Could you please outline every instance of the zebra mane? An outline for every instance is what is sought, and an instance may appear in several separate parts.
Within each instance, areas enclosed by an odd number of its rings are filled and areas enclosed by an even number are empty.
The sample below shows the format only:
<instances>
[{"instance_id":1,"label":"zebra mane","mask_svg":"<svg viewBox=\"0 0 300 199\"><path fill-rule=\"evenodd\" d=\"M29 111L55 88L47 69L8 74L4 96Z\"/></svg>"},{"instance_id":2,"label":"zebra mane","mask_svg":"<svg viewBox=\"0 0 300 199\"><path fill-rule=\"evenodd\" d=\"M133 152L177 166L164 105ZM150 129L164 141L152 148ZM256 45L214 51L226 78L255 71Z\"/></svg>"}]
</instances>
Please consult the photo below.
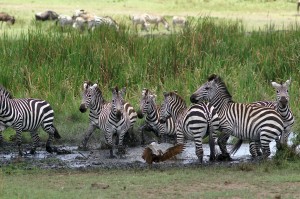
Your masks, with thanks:
<instances>
[{"instance_id":1,"label":"zebra mane","mask_svg":"<svg viewBox=\"0 0 300 199\"><path fill-rule=\"evenodd\" d=\"M230 98L230 102L235 102L232 100L232 96L228 90L228 89L225 83L220 76L213 74L208 78L208 80L209 82L214 80L224 91L225 95L229 98Z\"/></svg>"},{"instance_id":2,"label":"zebra mane","mask_svg":"<svg viewBox=\"0 0 300 199\"><path fill-rule=\"evenodd\" d=\"M172 92L172 91L168 93L164 96L168 96L177 98L182 104L186 105L186 103L184 99L179 95L175 92Z\"/></svg>"},{"instance_id":3,"label":"zebra mane","mask_svg":"<svg viewBox=\"0 0 300 199\"><path fill-rule=\"evenodd\" d=\"M13 98L12 94L2 86L0 84L0 93L5 95L7 97L11 99Z\"/></svg>"},{"instance_id":4,"label":"zebra mane","mask_svg":"<svg viewBox=\"0 0 300 199\"><path fill-rule=\"evenodd\" d=\"M97 86L93 89L95 89L95 92L98 97L101 98L103 103L107 102L106 101L103 96L102 93L102 92L99 87L100 86Z\"/></svg>"},{"instance_id":5,"label":"zebra mane","mask_svg":"<svg viewBox=\"0 0 300 199\"><path fill-rule=\"evenodd\" d=\"M119 91L118 86L115 86L114 90L115 90L117 94Z\"/></svg>"}]
</instances>

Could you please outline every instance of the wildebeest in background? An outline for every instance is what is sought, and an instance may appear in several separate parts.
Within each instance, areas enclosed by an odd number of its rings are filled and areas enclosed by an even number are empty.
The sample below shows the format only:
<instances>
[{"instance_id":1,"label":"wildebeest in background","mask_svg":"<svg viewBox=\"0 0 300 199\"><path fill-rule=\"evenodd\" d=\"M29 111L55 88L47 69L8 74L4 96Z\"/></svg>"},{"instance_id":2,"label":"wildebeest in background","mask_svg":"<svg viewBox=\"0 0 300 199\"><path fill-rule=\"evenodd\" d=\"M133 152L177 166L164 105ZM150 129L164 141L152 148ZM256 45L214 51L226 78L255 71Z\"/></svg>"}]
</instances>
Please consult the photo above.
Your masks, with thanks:
<instances>
[{"instance_id":1,"label":"wildebeest in background","mask_svg":"<svg viewBox=\"0 0 300 199\"><path fill-rule=\"evenodd\" d=\"M14 16L12 16L4 12L0 12L0 17L1 25L1 29L4 21L5 22L9 23L13 25L15 23L15 19Z\"/></svg>"},{"instance_id":2,"label":"wildebeest in background","mask_svg":"<svg viewBox=\"0 0 300 199\"><path fill-rule=\"evenodd\" d=\"M35 15L35 19L38 20L44 21L49 20L54 20L58 19L58 15L59 16L56 12L49 10L48 11L36 13Z\"/></svg>"}]
</instances>

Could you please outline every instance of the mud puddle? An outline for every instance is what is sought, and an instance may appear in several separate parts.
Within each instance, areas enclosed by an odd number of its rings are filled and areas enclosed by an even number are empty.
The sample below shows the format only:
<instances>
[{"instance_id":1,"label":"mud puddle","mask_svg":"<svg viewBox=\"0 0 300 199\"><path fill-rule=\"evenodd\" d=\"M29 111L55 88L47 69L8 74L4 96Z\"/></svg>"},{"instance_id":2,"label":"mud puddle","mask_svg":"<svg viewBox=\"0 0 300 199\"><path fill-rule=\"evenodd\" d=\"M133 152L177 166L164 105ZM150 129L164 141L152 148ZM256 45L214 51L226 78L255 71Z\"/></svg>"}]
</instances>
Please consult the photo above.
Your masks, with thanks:
<instances>
[{"instance_id":1,"label":"mud puddle","mask_svg":"<svg viewBox=\"0 0 300 199\"><path fill-rule=\"evenodd\" d=\"M12 164L16 162L21 162L27 164L29 169L34 167L45 168L67 168L76 169L99 168L144 168L149 167L142 158L144 147L140 146L127 148L126 155L122 158L118 157L113 159L109 158L109 149L94 149L86 151L79 150L77 146L71 146L63 145L61 146L56 146L59 152L59 153L48 154L43 148L38 148L39 150L33 155L28 154L21 157L18 156L17 150L8 150L0 149L0 164L5 165ZM184 151L173 159L160 163L153 164L153 166L164 167L186 167L186 166L198 164L198 160L195 154L195 147L194 142L191 141L186 143ZM232 164L251 161L251 156L249 152L249 144L245 142L235 154L231 156L233 160L228 163ZM213 163L209 162L209 154L210 152L208 144L203 144L204 152L204 164L220 164L220 162ZM271 150L271 157L275 155L276 149L275 142L271 142L270 146ZM172 146L172 144L164 143L159 145L163 151ZM230 150L232 146L228 145L228 150ZM221 153L217 149L216 153Z\"/></svg>"}]
</instances>

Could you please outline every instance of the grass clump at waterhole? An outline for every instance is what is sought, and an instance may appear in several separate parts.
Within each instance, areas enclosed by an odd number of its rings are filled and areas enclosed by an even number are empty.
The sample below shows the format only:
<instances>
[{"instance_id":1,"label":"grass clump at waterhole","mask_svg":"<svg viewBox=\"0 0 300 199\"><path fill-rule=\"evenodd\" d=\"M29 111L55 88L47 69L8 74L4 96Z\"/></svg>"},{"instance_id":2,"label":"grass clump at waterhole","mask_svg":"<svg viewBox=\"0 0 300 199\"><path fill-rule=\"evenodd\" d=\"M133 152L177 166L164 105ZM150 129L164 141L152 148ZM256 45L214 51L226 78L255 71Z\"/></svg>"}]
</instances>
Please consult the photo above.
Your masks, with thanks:
<instances>
[{"instance_id":1,"label":"grass clump at waterhole","mask_svg":"<svg viewBox=\"0 0 300 199\"><path fill-rule=\"evenodd\" d=\"M79 141L88 125L88 114L83 114L78 111L81 100L81 91L83 81L88 79L98 83L106 99L111 100L110 88L116 85L120 87L127 86L126 98L137 110L139 107L139 99L143 88L149 88L158 95L157 103L161 102L163 98L162 92L176 90L189 103L189 97L207 78L212 73L219 74L225 80L235 102L251 102L259 100L275 100L275 93L269 81L285 81L291 77L292 81L290 88L290 105L296 118L294 129L295 134L299 133L299 125L297 121L299 114L299 97L299 63L298 54L300 46L300 32L298 26L290 26L286 31L276 31L271 26L259 31L246 32L241 22L223 21L215 21L209 17L204 17L194 21L184 31L162 35L149 34L143 36L130 32L128 25L121 24L118 32L114 30L104 27L90 33L73 31L64 32L58 29L48 29L47 32L38 27L22 33L16 38L4 33L0 40L0 51L2 55L0 62L0 76L1 84L11 91L14 97L31 97L45 99L50 103L55 112L55 123L63 138L62 142L72 140ZM142 121L140 119L135 126L136 129Z\"/></svg>"}]
</instances>

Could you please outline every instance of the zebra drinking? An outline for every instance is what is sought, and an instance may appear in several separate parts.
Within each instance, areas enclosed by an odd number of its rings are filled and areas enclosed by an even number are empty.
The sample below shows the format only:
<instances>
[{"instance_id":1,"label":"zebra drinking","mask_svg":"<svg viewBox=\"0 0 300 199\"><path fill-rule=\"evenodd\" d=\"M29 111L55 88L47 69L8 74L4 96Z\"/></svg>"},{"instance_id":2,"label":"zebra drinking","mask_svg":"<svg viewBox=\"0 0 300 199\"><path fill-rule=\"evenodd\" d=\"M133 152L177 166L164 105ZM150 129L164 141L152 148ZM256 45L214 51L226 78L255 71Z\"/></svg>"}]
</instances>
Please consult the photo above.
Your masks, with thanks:
<instances>
[{"instance_id":1,"label":"zebra drinking","mask_svg":"<svg viewBox=\"0 0 300 199\"><path fill-rule=\"evenodd\" d=\"M141 127L142 135L141 134L142 140L142 144L144 144L144 130L149 130L154 132L157 137L161 138L161 136L165 135L174 136L175 134L176 127L174 122L172 118L171 117L166 120L166 123L162 124L159 121L159 114L161 107L156 105L155 99L156 95L152 94L148 89L143 89L142 94L142 96L140 100L140 109L138 112L138 117L143 119L144 115L146 115L145 120L145 124Z\"/></svg>"},{"instance_id":2,"label":"zebra drinking","mask_svg":"<svg viewBox=\"0 0 300 199\"><path fill-rule=\"evenodd\" d=\"M289 93L288 91L291 80L288 80L284 83L271 82L272 86L275 88L276 94L276 101L260 101L254 102L251 104L256 104L267 107L270 107L276 110L280 115L283 121L284 129L282 136L280 138L280 142L278 138L277 140L276 138L277 145L277 149L281 144L287 145L287 141L292 127L294 123L294 117L292 112L289 106ZM260 144L259 142L255 143L250 143L250 153L252 156L256 154L261 155L260 148ZM242 143L242 140L239 140L235 146L234 144L233 150L232 148L231 153L235 153L239 147Z\"/></svg>"},{"instance_id":3,"label":"zebra drinking","mask_svg":"<svg viewBox=\"0 0 300 199\"><path fill-rule=\"evenodd\" d=\"M188 108L185 102L177 93L173 92L164 93L164 101L161 109L160 116L160 121L165 122L167 118L172 117L176 124L177 129L176 133L177 137L177 143L182 144L185 137L195 141L196 154L199 160L202 164L203 156L202 139L208 135L209 135L210 155L210 160L215 160L215 140L216 136L215 132L219 127L219 120L217 112L211 104L206 104L202 102L198 104L193 104Z\"/></svg>"},{"instance_id":4,"label":"zebra drinking","mask_svg":"<svg viewBox=\"0 0 300 199\"><path fill-rule=\"evenodd\" d=\"M112 136L118 133L119 139L118 143L120 152L124 152L123 142L123 138L126 132L132 129L137 117L137 115L133 108L129 103L125 103L123 98L126 89L124 87L120 92L117 88L113 89L113 98L112 102L108 102L104 99L101 91L97 84L93 84L89 81L84 82L83 97L80 107L80 111L85 112L88 108L90 109L89 118L90 122L89 127L82 142L82 146L80 147L86 148L87 143L90 137L96 128L98 128L104 132L106 141L111 148L110 153L110 157L114 157L112 147ZM119 108L115 109L115 107L119 107ZM123 107L123 111L120 107ZM118 109L120 111L114 111Z\"/></svg>"},{"instance_id":5,"label":"zebra drinking","mask_svg":"<svg viewBox=\"0 0 300 199\"><path fill-rule=\"evenodd\" d=\"M54 112L49 103L43 100L39 99L26 98L20 99L15 99L4 87L0 87L0 128L2 131L8 127L13 128L16 132L16 142L18 146L19 155L23 155L21 147L21 133L25 131L29 131L33 140L33 145L30 152L31 154L35 153L36 149L39 145L39 137L37 133L38 128L41 126L46 133L50 134L46 143L46 151L52 154L53 150L51 144L53 138L59 139L60 136L57 130L53 124L54 116ZM0 143L3 139L0 131Z\"/></svg>"},{"instance_id":6,"label":"zebra drinking","mask_svg":"<svg viewBox=\"0 0 300 199\"><path fill-rule=\"evenodd\" d=\"M226 144L230 134L243 140L250 140L250 142L260 142L264 158L270 156L270 150L269 143L277 138L282 134L284 127L281 117L274 109L257 105L251 104L235 103L232 98L225 84L219 76L213 74L208 79L208 81L201 86L191 95L190 99L192 103L197 103L200 101L207 100L214 106L220 118L220 130L225 134L217 140L224 157L230 157L227 151Z\"/></svg>"}]
</instances>

